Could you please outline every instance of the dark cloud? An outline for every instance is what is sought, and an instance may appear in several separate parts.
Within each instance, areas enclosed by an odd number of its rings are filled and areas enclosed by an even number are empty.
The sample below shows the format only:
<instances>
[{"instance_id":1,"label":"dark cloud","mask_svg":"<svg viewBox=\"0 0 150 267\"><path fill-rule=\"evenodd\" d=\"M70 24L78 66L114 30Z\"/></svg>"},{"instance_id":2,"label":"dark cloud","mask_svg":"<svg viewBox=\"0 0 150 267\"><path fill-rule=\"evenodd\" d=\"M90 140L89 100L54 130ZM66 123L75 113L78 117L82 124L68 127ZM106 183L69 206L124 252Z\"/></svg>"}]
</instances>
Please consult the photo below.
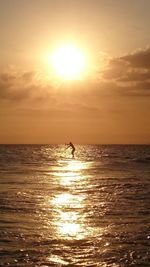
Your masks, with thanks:
<instances>
[{"instance_id":1,"label":"dark cloud","mask_svg":"<svg viewBox=\"0 0 150 267\"><path fill-rule=\"evenodd\" d=\"M135 69L131 69L127 71L126 72L123 76L119 78L119 81L126 82L131 81L135 82L133 81L138 82L145 81L150 79L150 70L138 71L140 70Z\"/></svg>"},{"instance_id":2,"label":"dark cloud","mask_svg":"<svg viewBox=\"0 0 150 267\"><path fill-rule=\"evenodd\" d=\"M102 78L106 84L108 81L112 84L114 89L116 86L116 91L123 95L136 95L142 96L140 95L146 96L150 95L150 48L148 48L144 50L139 50L134 53L130 54L117 58L111 59L107 67L104 72L103 70Z\"/></svg>"},{"instance_id":3,"label":"dark cloud","mask_svg":"<svg viewBox=\"0 0 150 267\"><path fill-rule=\"evenodd\" d=\"M139 50L132 54L126 55L120 58L122 60L129 64L130 64L131 67L135 68L139 68L150 69L150 47L144 50Z\"/></svg>"},{"instance_id":4,"label":"dark cloud","mask_svg":"<svg viewBox=\"0 0 150 267\"><path fill-rule=\"evenodd\" d=\"M24 81L31 82L36 76L36 72L35 71L31 71L29 72L25 72L22 74L22 78Z\"/></svg>"},{"instance_id":5,"label":"dark cloud","mask_svg":"<svg viewBox=\"0 0 150 267\"><path fill-rule=\"evenodd\" d=\"M0 81L5 83L9 82L9 83L14 80L15 80L16 77L14 77L16 76L10 73L1 73L0 76Z\"/></svg>"},{"instance_id":6,"label":"dark cloud","mask_svg":"<svg viewBox=\"0 0 150 267\"><path fill-rule=\"evenodd\" d=\"M12 101L23 101L29 99L34 99L38 100L46 98L48 93L47 93L51 87L50 83L49 85L43 82L39 77L39 73L35 72L36 71L26 72L12 72L11 74L11 70L8 72L4 72L0 74L0 100L4 99Z\"/></svg>"}]
</instances>

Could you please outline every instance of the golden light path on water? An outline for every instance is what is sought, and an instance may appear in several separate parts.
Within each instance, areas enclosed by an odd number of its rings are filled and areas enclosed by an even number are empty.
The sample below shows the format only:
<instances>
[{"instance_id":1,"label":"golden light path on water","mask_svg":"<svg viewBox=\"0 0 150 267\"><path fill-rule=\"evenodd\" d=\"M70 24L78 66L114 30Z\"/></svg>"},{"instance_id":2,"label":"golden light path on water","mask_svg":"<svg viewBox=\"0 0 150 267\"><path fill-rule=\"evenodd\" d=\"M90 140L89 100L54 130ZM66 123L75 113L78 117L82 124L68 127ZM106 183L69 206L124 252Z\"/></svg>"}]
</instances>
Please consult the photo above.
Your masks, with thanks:
<instances>
[{"instance_id":1,"label":"golden light path on water","mask_svg":"<svg viewBox=\"0 0 150 267\"><path fill-rule=\"evenodd\" d=\"M60 185L64 190L59 193L54 194L52 198L48 201L50 206L53 210L53 217L51 222L50 220L50 225L53 225L55 238L59 240L77 241L96 236L99 230L88 225L87 213L85 211L89 202L87 194L85 188L89 186L88 176L86 173L86 169L89 167L87 163L72 159L67 161L60 160L58 166L55 166L53 170L53 176L55 179L56 183ZM49 261L59 264L67 265L62 256L53 254L49 257Z\"/></svg>"},{"instance_id":2,"label":"golden light path on water","mask_svg":"<svg viewBox=\"0 0 150 267\"><path fill-rule=\"evenodd\" d=\"M51 203L55 208L55 212L57 209L57 215L54 219L54 224L55 224L58 237L68 239L83 239L86 234L84 226L84 218L83 211L85 204L85 194L77 192L77 186L86 180L82 174L82 170L86 167L82 162L74 160L70 160L66 165L61 167L61 171L54 172L53 174L57 179L60 184L66 188L63 189L68 189L67 192L56 194L51 201Z\"/></svg>"}]
</instances>

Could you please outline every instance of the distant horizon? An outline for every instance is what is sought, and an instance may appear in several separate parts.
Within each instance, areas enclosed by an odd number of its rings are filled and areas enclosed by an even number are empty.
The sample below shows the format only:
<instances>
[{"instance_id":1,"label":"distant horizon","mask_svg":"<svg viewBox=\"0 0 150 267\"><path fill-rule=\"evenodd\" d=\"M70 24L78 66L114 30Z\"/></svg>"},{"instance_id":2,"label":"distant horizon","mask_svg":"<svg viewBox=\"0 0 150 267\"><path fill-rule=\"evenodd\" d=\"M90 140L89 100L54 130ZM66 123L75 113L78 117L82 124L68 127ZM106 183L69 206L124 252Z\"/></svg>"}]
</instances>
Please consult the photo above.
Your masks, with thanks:
<instances>
[{"instance_id":1,"label":"distant horizon","mask_svg":"<svg viewBox=\"0 0 150 267\"><path fill-rule=\"evenodd\" d=\"M104 146L110 145L114 145L118 146L116 145L127 146L125 145L130 146L130 145L133 146L131 145L135 146L150 145L150 143L72 143L75 145L84 145L82 146L87 145L103 145L101 146L105 145ZM64 146L68 144L60 143L0 143L0 145L59 145L57 146L61 145L60 146L64 145Z\"/></svg>"}]
</instances>

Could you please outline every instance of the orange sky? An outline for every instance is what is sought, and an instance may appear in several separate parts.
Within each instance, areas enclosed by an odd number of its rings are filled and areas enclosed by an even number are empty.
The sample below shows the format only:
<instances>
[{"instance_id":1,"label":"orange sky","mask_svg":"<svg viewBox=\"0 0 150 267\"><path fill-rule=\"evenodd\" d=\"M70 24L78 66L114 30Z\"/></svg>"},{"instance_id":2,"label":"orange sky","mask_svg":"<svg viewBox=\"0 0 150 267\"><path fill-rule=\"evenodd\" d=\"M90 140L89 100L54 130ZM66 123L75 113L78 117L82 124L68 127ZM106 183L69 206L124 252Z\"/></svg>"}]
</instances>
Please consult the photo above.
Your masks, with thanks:
<instances>
[{"instance_id":1,"label":"orange sky","mask_svg":"<svg viewBox=\"0 0 150 267\"><path fill-rule=\"evenodd\" d=\"M67 143L71 140L75 143L150 143L150 126L149 122L150 112L150 53L149 18L150 4L149 0L116 1L110 0L101 1L95 0L74 0L70 1L58 0L53 1L47 0L21 0L0 0L0 26L1 30L0 73L0 122L1 126L0 137L0 143ZM67 41L71 41L83 50L88 57L88 74L79 80L73 81L67 81L53 76L48 60L48 56L54 48Z\"/></svg>"}]
</instances>

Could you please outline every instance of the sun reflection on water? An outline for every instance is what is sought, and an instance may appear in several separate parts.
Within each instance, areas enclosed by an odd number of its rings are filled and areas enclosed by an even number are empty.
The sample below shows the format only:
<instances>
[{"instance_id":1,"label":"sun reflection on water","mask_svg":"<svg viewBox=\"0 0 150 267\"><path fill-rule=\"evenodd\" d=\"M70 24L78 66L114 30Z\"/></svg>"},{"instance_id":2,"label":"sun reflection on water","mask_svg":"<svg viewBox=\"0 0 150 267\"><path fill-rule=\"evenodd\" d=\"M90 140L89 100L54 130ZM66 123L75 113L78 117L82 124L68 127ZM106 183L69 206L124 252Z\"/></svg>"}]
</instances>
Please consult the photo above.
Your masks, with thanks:
<instances>
[{"instance_id":1,"label":"sun reflection on water","mask_svg":"<svg viewBox=\"0 0 150 267\"><path fill-rule=\"evenodd\" d=\"M84 216L82 215L84 206L84 196L69 194L71 193L63 193L55 196L54 197L51 202L53 205L56 212L54 219L54 224L56 228L57 234L59 237L69 239L80 239L84 238L84 231L85 233L83 218L84 220Z\"/></svg>"},{"instance_id":2,"label":"sun reflection on water","mask_svg":"<svg viewBox=\"0 0 150 267\"><path fill-rule=\"evenodd\" d=\"M80 221L80 217L78 212L72 212L74 211L68 212L63 212L61 211L58 216L58 220L56 224L57 224L58 230L58 234L68 239L73 239L73 238L77 239L81 239L84 238L84 232L83 227Z\"/></svg>"},{"instance_id":3,"label":"sun reflection on water","mask_svg":"<svg viewBox=\"0 0 150 267\"><path fill-rule=\"evenodd\" d=\"M70 161L68 164L68 168L67 166L68 170L76 171L80 171L84 169L85 168L85 164L79 161Z\"/></svg>"},{"instance_id":4,"label":"sun reflection on water","mask_svg":"<svg viewBox=\"0 0 150 267\"><path fill-rule=\"evenodd\" d=\"M67 254L66 251L71 249L72 243L75 247L77 244L93 244L95 241L103 245L103 252L110 246L103 238L104 232L106 231L106 227L100 226L94 219L94 215L97 211L95 208L96 204L94 203L95 199L93 197L93 187L91 176L88 170L93 167L91 166L92 162L84 162L73 159L59 159L58 162L49 168L49 180L52 185L50 188L54 189L49 196L49 190L45 201L46 213L45 219L46 229L45 235L51 240L54 240L54 248L46 259L48 263L56 265L62 265L60 266L68 265L75 260ZM88 257L91 252L91 248L86 250L86 246L85 245L84 255Z\"/></svg>"},{"instance_id":5,"label":"sun reflection on water","mask_svg":"<svg viewBox=\"0 0 150 267\"><path fill-rule=\"evenodd\" d=\"M58 238L69 239L83 239L87 234L87 230L85 226L85 219L83 211L85 207L86 197L84 193L78 191L78 186L83 180L86 184L86 179L82 172L84 170L88 167L85 164L79 161L75 160L70 160L67 162L65 161L59 162L60 166L58 170L53 172L53 175L56 179L58 184L64 188L65 188L65 193L56 193L53 197L48 203L52 206L55 211L53 219L53 224L55 228L55 233Z\"/></svg>"},{"instance_id":6,"label":"sun reflection on water","mask_svg":"<svg viewBox=\"0 0 150 267\"><path fill-rule=\"evenodd\" d=\"M73 185L76 184L76 185L82 181L83 181L85 177L82 172L84 170L88 167L87 166L86 164L76 160L72 160L68 162L67 161L67 165L65 161L61 161L59 162L60 166L56 169L54 170L53 175L54 176L59 179L58 180L59 184L63 185L64 186L71 186L73 189Z\"/></svg>"},{"instance_id":7,"label":"sun reflection on water","mask_svg":"<svg viewBox=\"0 0 150 267\"><path fill-rule=\"evenodd\" d=\"M64 207L71 208L79 208L83 207L83 203L82 202L84 198L84 196L79 196L67 193L63 193L63 194L56 195L52 200L52 204L56 207L55 208L57 207L57 209L60 208Z\"/></svg>"}]
</instances>

